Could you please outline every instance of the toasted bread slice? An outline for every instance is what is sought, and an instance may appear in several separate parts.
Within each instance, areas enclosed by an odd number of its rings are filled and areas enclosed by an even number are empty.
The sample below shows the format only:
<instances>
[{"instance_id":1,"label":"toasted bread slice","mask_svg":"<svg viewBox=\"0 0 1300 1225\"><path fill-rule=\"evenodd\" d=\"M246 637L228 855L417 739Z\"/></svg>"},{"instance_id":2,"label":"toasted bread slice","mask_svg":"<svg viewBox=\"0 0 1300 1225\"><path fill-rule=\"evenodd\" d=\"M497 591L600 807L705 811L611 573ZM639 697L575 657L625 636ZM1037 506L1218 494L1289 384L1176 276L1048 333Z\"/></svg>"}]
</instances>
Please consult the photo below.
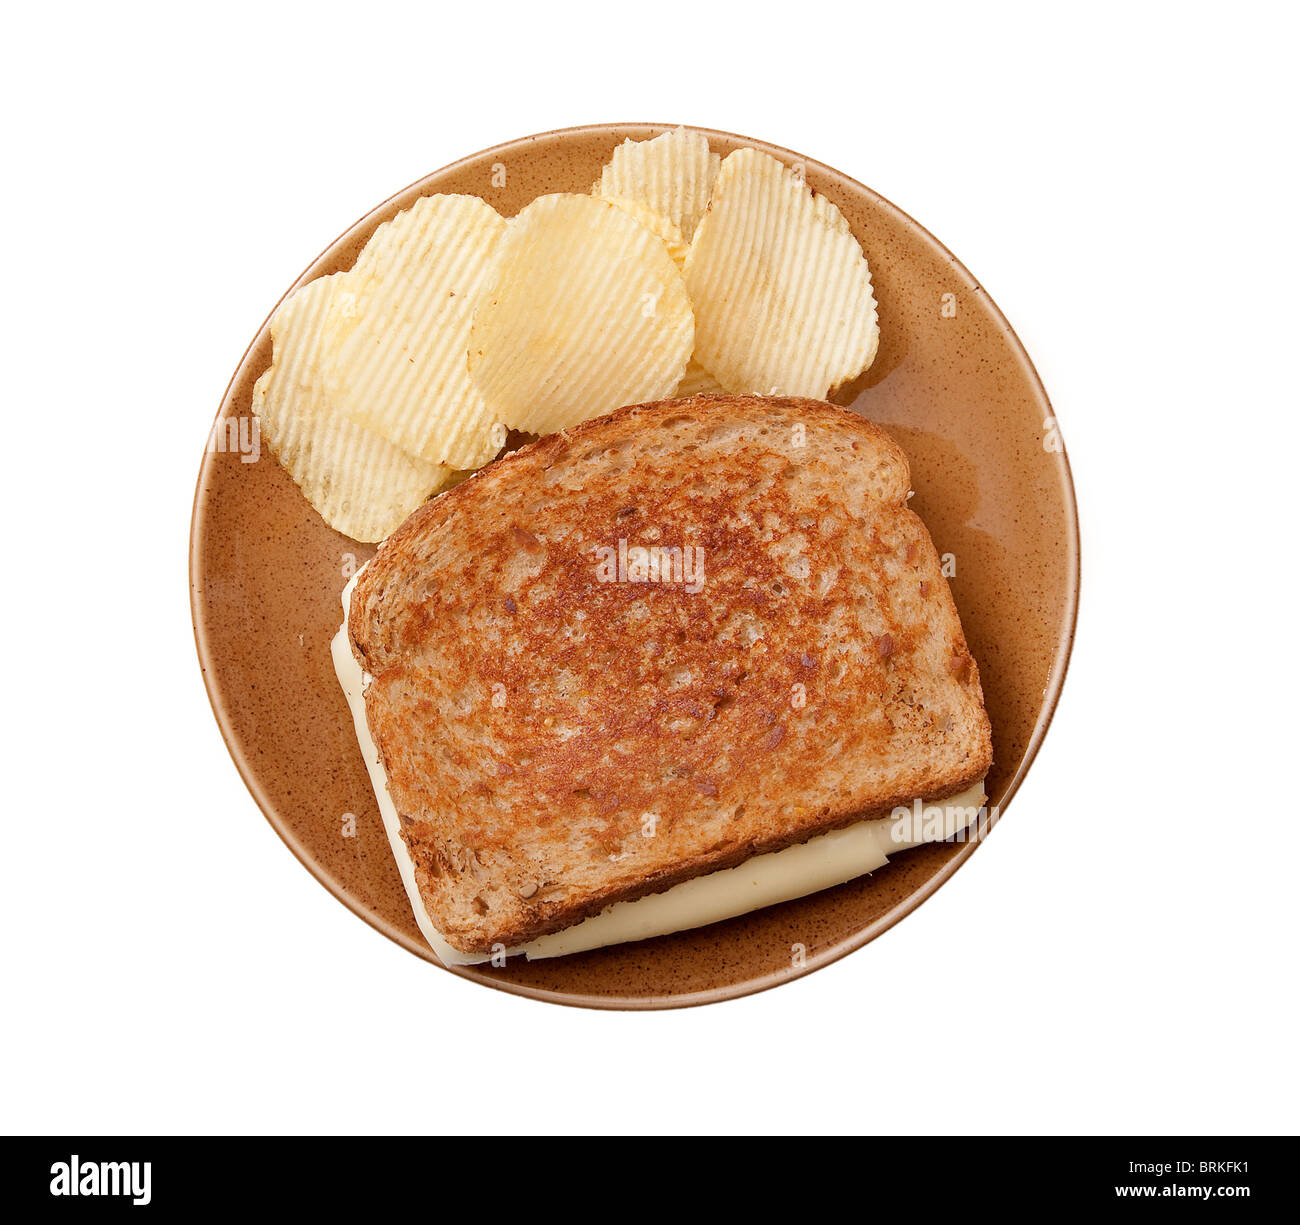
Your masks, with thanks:
<instances>
[{"instance_id":1,"label":"toasted bread slice","mask_svg":"<svg viewBox=\"0 0 1300 1225\"><path fill-rule=\"evenodd\" d=\"M382 546L353 593L348 628L355 655L369 678L365 708L429 917L452 946L467 953L519 945L632 899L921 799L943 799L984 777L992 757L978 674L928 532L906 505L910 477L904 453L881 430L854 413L821 402L744 396L702 396L625 408L522 448L416 511Z\"/></svg>"}]
</instances>

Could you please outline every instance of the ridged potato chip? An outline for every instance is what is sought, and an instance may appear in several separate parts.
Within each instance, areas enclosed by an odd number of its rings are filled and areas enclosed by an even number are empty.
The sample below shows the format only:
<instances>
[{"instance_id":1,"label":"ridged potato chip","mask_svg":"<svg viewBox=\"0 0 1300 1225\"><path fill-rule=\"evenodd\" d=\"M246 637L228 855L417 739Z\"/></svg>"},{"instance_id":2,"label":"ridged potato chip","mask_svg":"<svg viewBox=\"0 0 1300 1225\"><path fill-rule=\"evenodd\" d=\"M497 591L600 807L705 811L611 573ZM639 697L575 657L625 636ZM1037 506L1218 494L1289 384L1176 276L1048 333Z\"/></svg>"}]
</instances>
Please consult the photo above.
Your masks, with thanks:
<instances>
[{"instance_id":1,"label":"ridged potato chip","mask_svg":"<svg viewBox=\"0 0 1300 1225\"><path fill-rule=\"evenodd\" d=\"M674 398L685 398L696 395L709 393L718 394L725 393L725 389L711 374L693 358L688 363L682 379L674 393Z\"/></svg>"},{"instance_id":2,"label":"ridged potato chip","mask_svg":"<svg viewBox=\"0 0 1300 1225\"><path fill-rule=\"evenodd\" d=\"M656 212L640 201L621 197L601 197L628 213L663 241L668 250L670 256L680 270L683 266L689 246L678 227L668 218Z\"/></svg>"},{"instance_id":3,"label":"ridged potato chip","mask_svg":"<svg viewBox=\"0 0 1300 1225\"><path fill-rule=\"evenodd\" d=\"M524 432L549 433L630 403L668 396L679 383L692 350L694 323L683 280L664 243L622 208L592 195L549 195L535 200L510 221L494 283L476 313L469 343L469 368L495 419Z\"/></svg>"},{"instance_id":4,"label":"ridged potato chip","mask_svg":"<svg viewBox=\"0 0 1300 1225\"><path fill-rule=\"evenodd\" d=\"M493 271L507 222L477 196L437 195L425 197L377 229L337 289L326 326L325 387L331 401L353 422L375 432L419 459L460 469L482 466L500 449L492 440L493 419L468 374L466 346L479 293Z\"/></svg>"},{"instance_id":5,"label":"ridged potato chip","mask_svg":"<svg viewBox=\"0 0 1300 1225\"><path fill-rule=\"evenodd\" d=\"M273 362L255 384L252 404L268 447L329 526L358 541L373 542L385 537L455 473L452 469L413 458L381 436L351 422L328 401L320 376L322 326L342 274L318 279L296 290L281 306L272 320Z\"/></svg>"},{"instance_id":6,"label":"ridged potato chip","mask_svg":"<svg viewBox=\"0 0 1300 1225\"><path fill-rule=\"evenodd\" d=\"M735 151L723 161L706 213L695 234L683 271L697 319L696 359L731 393L778 394L824 399L831 388L865 370L874 358L880 341L876 307L867 260L841 212L823 196L815 195L798 175L768 155L748 148Z\"/></svg>"},{"instance_id":7,"label":"ridged potato chip","mask_svg":"<svg viewBox=\"0 0 1300 1225\"><path fill-rule=\"evenodd\" d=\"M703 134L680 128L644 142L627 140L615 150L593 189L593 194L608 198L624 198L638 201L671 221L689 242L706 208L721 159L710 151L707 139Z\"/></svg>"}]
</instances>

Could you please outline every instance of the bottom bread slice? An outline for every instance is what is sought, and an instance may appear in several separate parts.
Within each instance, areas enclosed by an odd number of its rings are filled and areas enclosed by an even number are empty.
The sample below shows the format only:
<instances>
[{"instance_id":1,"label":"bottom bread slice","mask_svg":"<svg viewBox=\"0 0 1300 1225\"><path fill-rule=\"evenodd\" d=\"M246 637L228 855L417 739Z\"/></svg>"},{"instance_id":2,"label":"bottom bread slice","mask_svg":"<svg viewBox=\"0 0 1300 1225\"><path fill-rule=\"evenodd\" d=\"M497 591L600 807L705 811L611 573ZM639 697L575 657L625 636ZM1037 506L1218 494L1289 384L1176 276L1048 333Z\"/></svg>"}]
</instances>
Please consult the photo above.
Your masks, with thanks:
<instances>
[{"instance_id":1,"label":"bottom bread slice","mask_svg":"<svg viewBox=\"0 0 1300 1225\"><path fill-rule=\"evenodd\" d=\"M416 882L415 867L401 833L397 812L389 793L385 772L368 726L363 695L365 678L351 648L346 627L356 576L343 591L344 622L332 643L333 664L353 719L355 730L392 850L419 929L435 955L445 965L472 965L523 954L529 960L557 957L701 927L842 884L884 866L890 855L928 842L945 840L967 831L981 814L986 796L982 780L956 795L905 810L907 814L863 821L779 850L757 855L738 866L690 879L660 893L617 904L572 926L515 947L483 952L463 952L451 946L430 920Z\"/></svg>"}]
</instances>

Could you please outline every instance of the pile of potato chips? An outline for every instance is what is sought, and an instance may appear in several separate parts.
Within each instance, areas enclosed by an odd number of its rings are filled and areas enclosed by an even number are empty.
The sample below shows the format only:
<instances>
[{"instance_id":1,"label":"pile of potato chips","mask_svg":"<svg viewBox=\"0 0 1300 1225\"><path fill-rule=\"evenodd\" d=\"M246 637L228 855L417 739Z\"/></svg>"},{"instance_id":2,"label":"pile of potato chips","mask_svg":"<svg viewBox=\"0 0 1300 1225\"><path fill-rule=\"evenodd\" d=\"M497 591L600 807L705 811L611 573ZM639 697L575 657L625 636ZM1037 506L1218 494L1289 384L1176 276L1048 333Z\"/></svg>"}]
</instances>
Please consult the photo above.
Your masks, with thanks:
<instances>
[{"instance_id":1,"label":"pile of potato chips","mask_svg":"<svg viewBox=\"0 0 1300 1225\"><path fill-rule=\"evenodd\" d=\"M269 447L329 525L358 541L379 541L433 493L496 456L510 429L544 435L631 403L711 392L797 395L818 398L870 366L878 344L877 312L867 260L838 208L806 187L801 174L749 147L720 159L701 133L678 129L649 141L627 141L615 151L589 195L542 195L508 221L476 196L427 196L377 229L350 270L319 279L292 293L272 319L273 363L256 384L253 406Z\"/></svg>"}]
</instances>

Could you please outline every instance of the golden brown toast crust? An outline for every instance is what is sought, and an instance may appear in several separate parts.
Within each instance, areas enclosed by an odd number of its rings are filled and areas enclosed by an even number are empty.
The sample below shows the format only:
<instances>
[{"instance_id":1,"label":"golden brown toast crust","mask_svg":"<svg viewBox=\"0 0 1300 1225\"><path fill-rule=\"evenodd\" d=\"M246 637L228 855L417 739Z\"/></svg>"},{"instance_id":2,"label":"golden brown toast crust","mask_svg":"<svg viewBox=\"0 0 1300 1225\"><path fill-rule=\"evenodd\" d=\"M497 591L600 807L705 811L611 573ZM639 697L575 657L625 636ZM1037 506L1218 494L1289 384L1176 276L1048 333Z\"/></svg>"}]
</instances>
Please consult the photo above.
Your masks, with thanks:
<instances>
[{"instance_id":1,"label":"golden brown toast crust","mask_svg":"<svg viewBox=\"0 0 1300 1225\"><path fill-rule=\"evenodd\" d=\"M742 396L703 396L622 409L516 451L416 511L384 544L357 584L348 625L355 653L367 674L366 708L427 911L451 945L471 953L520 944L629 900L922 798L945 798L985 776L992 746L978 677L929 533L907 507L907 461L893 440L862 417L822 402ZM622 539L625 546L702 549L703 583L683 567L661 582L607 581Z\"/></svg>"}]
</instances>

